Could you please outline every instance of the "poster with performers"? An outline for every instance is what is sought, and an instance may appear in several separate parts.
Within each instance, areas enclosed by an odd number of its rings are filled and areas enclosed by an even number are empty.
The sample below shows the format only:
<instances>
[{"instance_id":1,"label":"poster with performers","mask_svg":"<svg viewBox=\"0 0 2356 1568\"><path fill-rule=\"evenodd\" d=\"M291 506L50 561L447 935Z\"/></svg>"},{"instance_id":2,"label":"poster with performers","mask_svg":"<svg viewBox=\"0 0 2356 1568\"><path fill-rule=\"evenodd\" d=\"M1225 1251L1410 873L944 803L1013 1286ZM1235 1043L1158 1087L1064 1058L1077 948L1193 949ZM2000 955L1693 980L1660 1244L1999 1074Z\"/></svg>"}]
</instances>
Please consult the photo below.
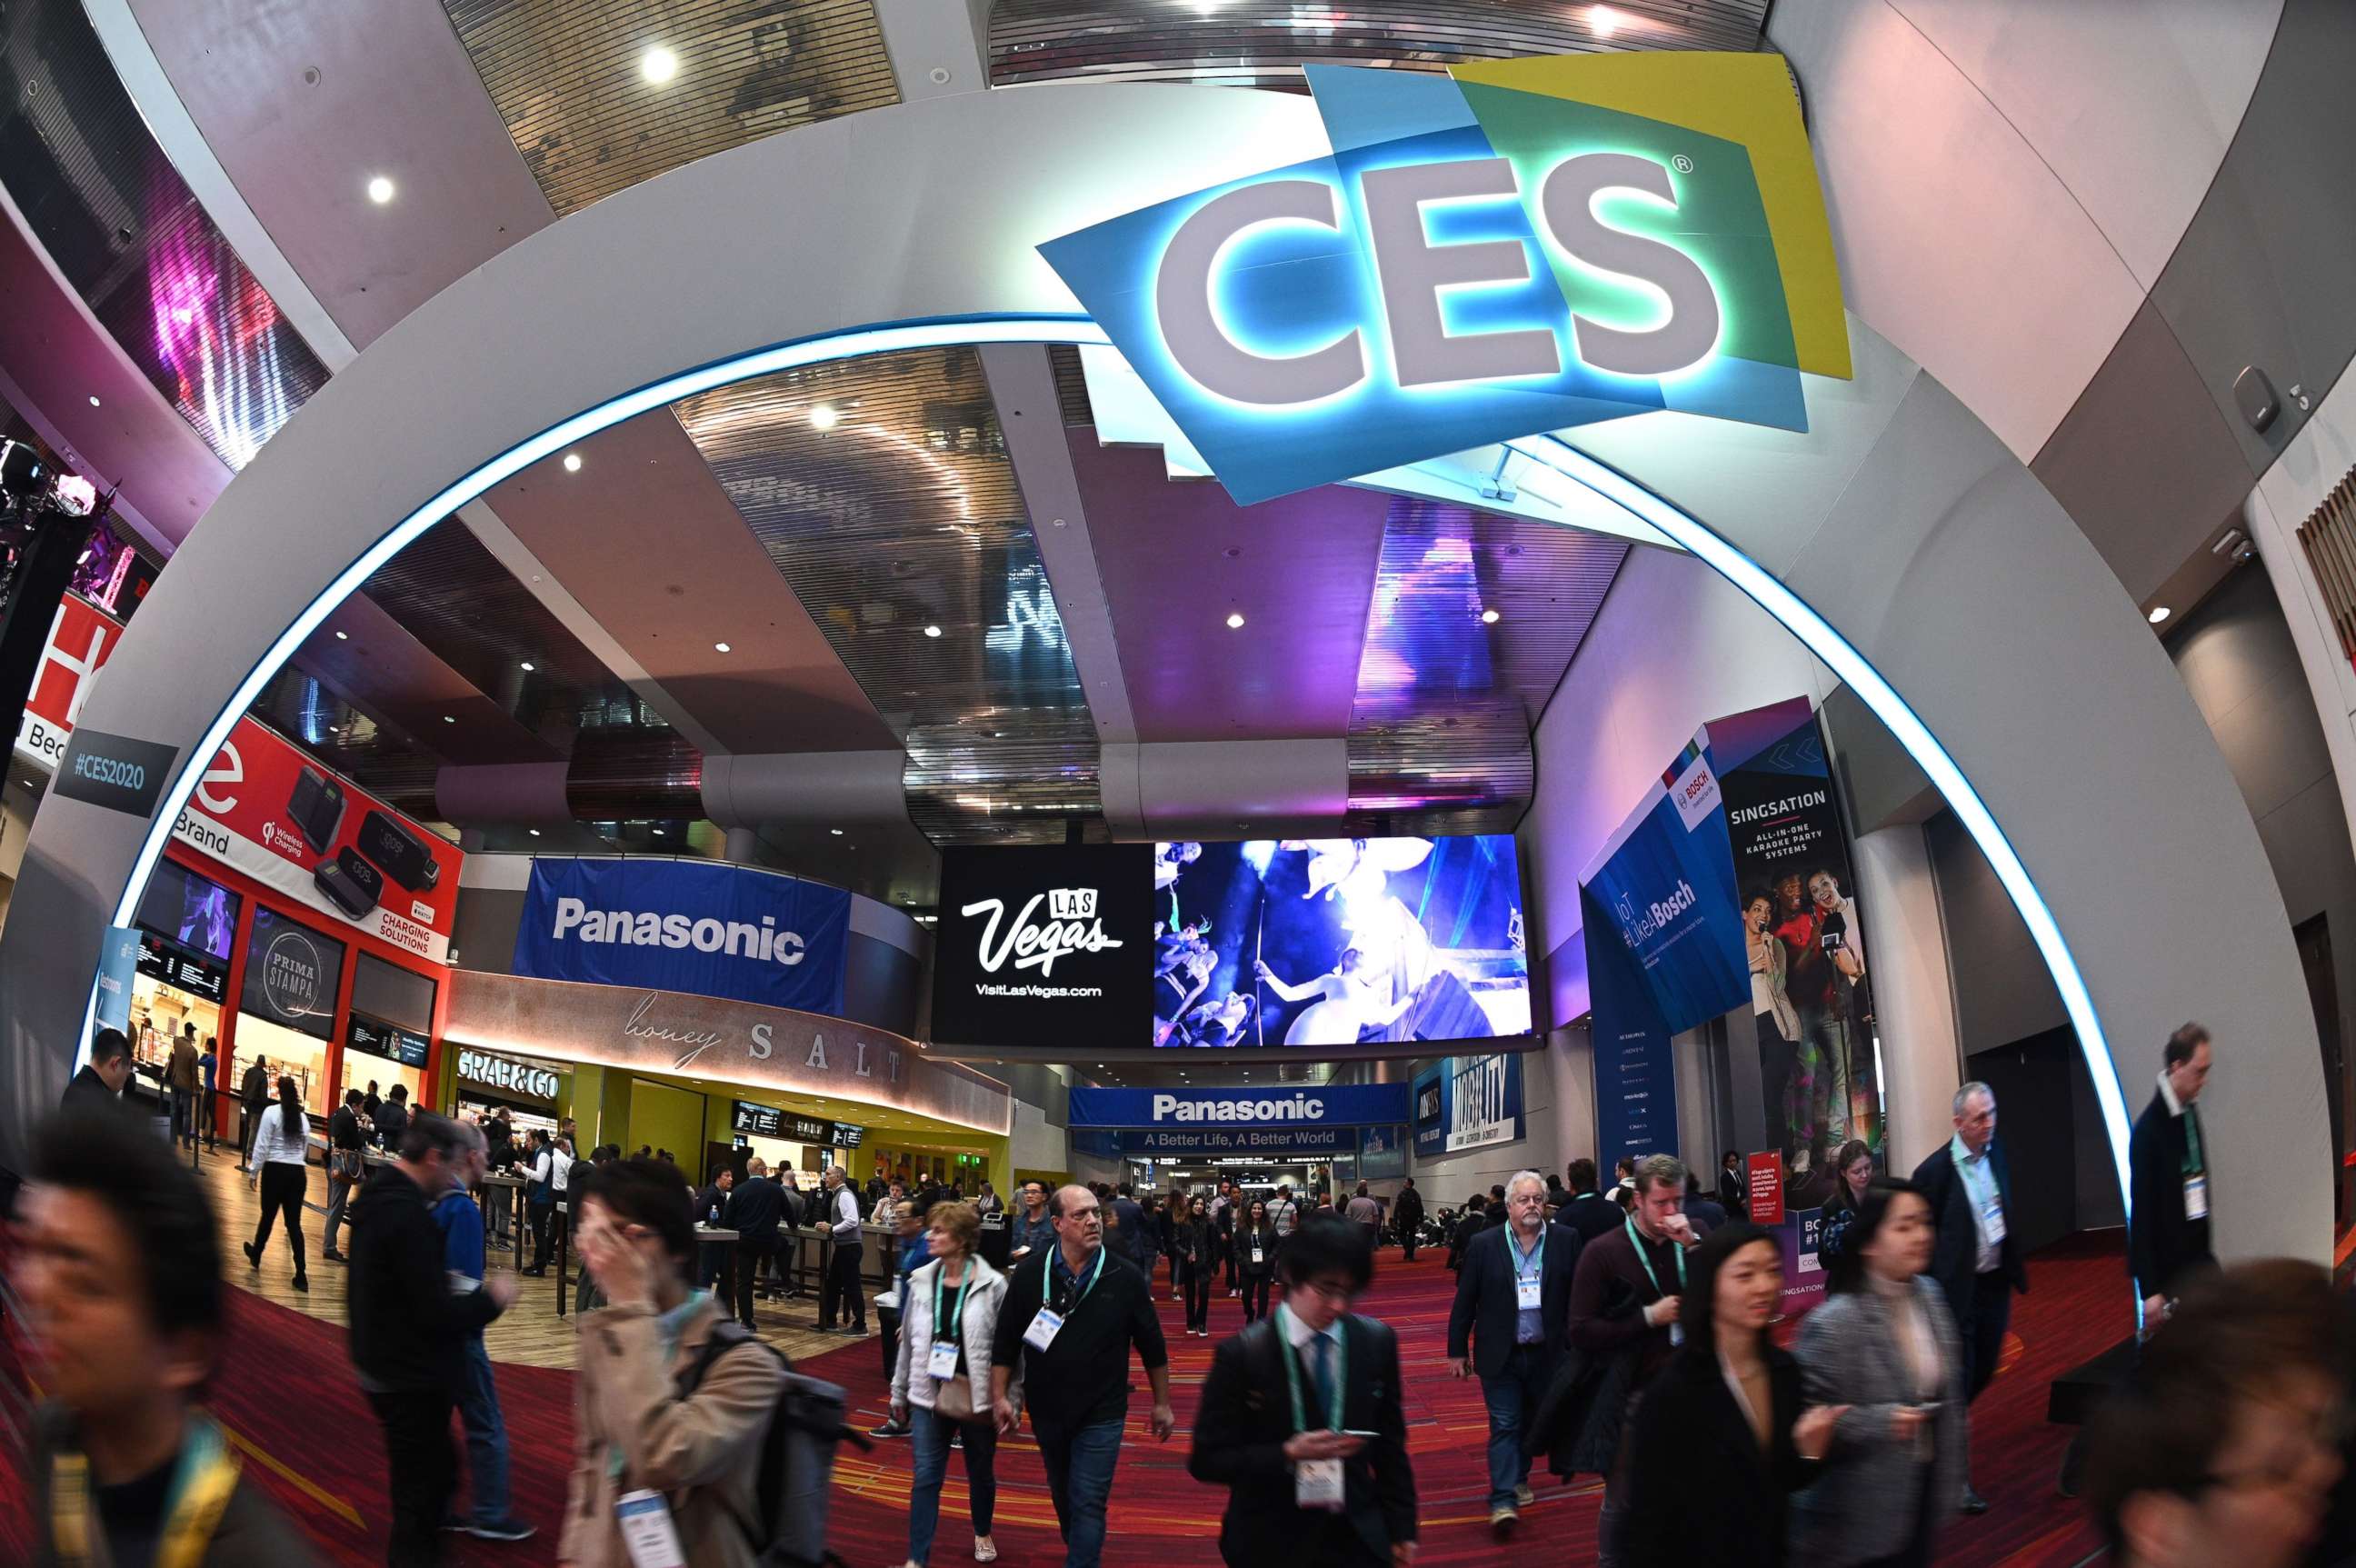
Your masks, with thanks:
<instances>
[{"instance_id":1,"label":"poster with performers","mask_svg":"<svg viewBox=\"0 0 2356 1568\"><path fill-rule=\"evenodd\" d=\"M1815 1209L1832 1197L1844 1151L1861 1145L1879 1166L1883 1157L1882 1112L1869 955L1856 897L1848 843L1820 728L1806 699L1795 699L1709 723L1708 734L1719 775L1740 897L1766 1123L1759 1147L1783 1155L1787 1212Z\"/></svg>"}]
</instances>

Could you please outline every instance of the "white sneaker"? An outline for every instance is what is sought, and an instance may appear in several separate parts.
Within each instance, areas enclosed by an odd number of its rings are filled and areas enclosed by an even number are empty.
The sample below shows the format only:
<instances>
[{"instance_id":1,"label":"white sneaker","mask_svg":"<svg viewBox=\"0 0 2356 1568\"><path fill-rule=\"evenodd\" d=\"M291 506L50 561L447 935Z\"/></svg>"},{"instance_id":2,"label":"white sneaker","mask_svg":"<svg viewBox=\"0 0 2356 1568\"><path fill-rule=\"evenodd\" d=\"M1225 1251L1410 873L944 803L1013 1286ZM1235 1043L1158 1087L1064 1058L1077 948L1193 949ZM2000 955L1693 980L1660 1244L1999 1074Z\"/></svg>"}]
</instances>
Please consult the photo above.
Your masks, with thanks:
<instances>
[{"instance_id":1,"label":"white sneaker","mask_svg":"<svg viewBox=\"0 0 2356 1568\"><path fill-rule=\"evenodd\" d=\"M976 1562L986 1563L995 1562L1000 1554L991 1536L978 1535L975 1539L973 1555Z\"/></svg>"},{"instance_id":2,"label":"white sneaker","mask_svg":"<svg viewBox=\"0 0 2356 1568\"><path fill-rule=\"evenodd\" d=\"M1520 1484L1515 1488L1515 1500L1517 1508L1526 1509L1533 1506L1535 1501L1535 1493L1527 1484Z\"/></svg>"}]
</instances>

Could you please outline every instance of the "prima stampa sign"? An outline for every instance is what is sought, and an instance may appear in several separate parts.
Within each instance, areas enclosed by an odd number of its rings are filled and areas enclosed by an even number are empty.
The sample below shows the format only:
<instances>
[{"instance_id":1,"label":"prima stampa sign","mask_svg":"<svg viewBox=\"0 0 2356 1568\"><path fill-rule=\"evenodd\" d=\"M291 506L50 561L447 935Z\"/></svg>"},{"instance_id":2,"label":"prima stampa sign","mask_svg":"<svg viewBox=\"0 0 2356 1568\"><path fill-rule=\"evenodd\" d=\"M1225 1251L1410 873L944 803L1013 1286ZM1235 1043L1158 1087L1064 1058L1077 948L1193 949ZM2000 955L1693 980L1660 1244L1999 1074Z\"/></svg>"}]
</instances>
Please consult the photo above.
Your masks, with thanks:
<instances>
[{"instance_id":1,"label":"prima stampa sign","mask_svg":"<svg viewBox=\"0 0 2356 1568\"><path fill-rule=\"evenodd\" d=\"M945 851L936 942L933 1035L947 1044L1013 1047L1070 1047L1135 1034L1137 1018L1150 1015L1154 920L1151 845L1142 844L958 847Z\"/></svg>"}]
</instances>

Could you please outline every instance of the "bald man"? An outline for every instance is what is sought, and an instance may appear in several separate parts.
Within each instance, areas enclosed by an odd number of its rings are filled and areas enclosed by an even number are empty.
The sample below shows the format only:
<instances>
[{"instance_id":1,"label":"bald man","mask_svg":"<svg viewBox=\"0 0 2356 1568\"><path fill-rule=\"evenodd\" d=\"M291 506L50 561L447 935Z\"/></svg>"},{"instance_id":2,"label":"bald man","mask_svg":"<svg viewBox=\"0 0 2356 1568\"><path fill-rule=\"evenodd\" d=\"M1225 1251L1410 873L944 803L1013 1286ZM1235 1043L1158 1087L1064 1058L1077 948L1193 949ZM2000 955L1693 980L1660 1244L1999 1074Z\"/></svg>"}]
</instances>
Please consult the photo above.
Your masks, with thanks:
<instances>
[{"instance_id":1,"label":"bald man","mask_svg":"<svg viewBox=\"0 0 2356 1568\"><path fill-rule=\"evenodd\" d=\"M1174 1429L1164 1340L1145 1274L1134 1262L1106 1249L1098 1198L1076 1184L1060 1188L1049 1203L1056 1240L1014 1267L998 1320L991 1373L996 1418L1001 1432L1012 1432L1021 1419L1007 1395L1020 1357L1033 1430L1044 1460L1070 1568L1095 1568L1103 1550L1107 1508L1128 1406L1129 1357L1133 1345L1148 1374L1153 1396L1151 1431L1164 1442Z\"/></svg>"}]
</instances>

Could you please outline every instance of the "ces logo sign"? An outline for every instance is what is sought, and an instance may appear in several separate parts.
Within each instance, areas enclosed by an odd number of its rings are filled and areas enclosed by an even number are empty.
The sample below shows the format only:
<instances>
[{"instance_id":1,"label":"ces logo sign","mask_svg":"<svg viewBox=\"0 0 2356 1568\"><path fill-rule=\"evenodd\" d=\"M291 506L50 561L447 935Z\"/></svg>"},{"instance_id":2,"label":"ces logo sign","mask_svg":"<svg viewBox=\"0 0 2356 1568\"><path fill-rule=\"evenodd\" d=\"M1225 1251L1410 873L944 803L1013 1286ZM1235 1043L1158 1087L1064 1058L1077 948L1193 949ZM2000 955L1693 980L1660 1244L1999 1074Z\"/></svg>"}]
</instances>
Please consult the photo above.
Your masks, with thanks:
<instances>
[{"instance_id":1,"label":"ces logo sign","mask_svg":"<svg viewBox=\"0 0 2356 1568\"><path fill-rule=\"evenodd\" d=\"M1847 330L1820 193L1787 68L1772 54L1661 53L1530 59L1456 68L1447 76L1312 66L1307 74L1334 152L1324 157L1130 212L1042 245L1041 251L1240 502L1548 430L1660 408L1804 430L1801 374L1848 375Z\"/></svg>"}]
</instances>

